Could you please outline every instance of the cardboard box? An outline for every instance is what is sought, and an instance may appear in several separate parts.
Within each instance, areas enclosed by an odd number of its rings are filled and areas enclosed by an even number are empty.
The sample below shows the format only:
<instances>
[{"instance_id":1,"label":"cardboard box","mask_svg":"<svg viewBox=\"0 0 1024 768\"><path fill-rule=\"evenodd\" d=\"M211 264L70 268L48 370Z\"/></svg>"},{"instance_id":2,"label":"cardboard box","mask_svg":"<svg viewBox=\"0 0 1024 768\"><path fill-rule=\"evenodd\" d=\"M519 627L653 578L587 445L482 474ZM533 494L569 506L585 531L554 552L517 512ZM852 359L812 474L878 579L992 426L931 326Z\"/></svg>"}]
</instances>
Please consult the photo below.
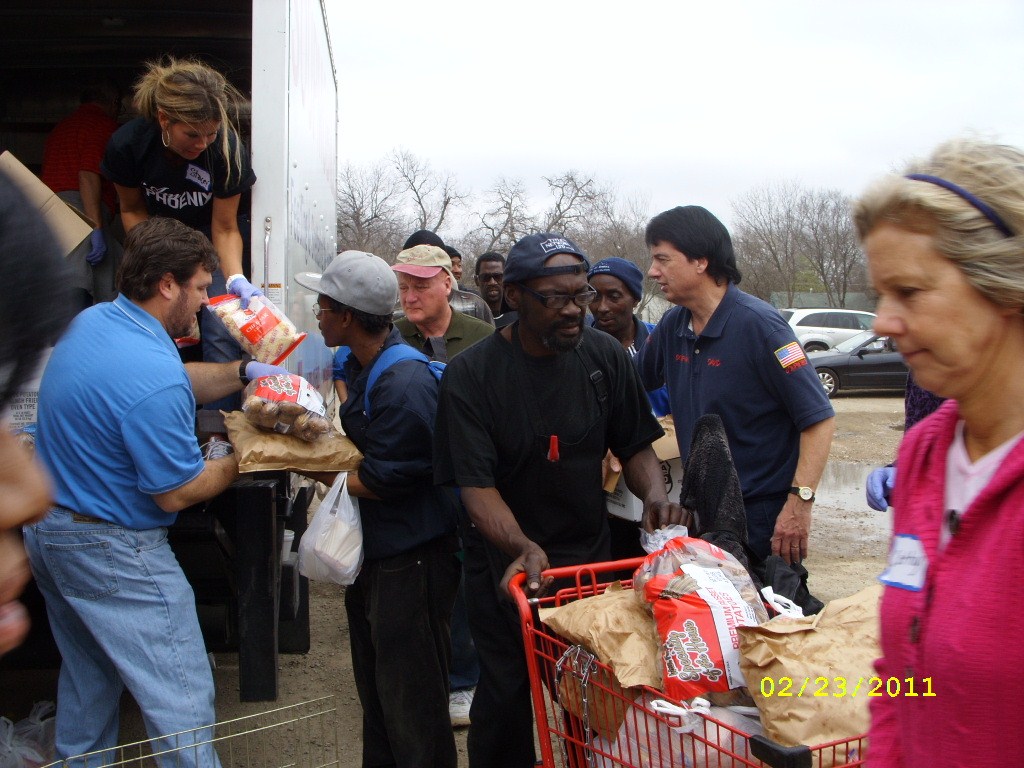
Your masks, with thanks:
<instances>
[{"instance_id":1,"label":"cardboard box","mask_svg":"<svg viewBox=\"0 0 1024 768\"><path fill-rule=\"evenodd\" d=\"M7 150L0 154L0 172L14 184L26 198L30 206L39 212L49 227L62 252L68 257L90 234L93 227L86 217L61 199L13 155ZM33 377L22 385L0 417L6 428L19 429L36 421L38 391L42 373L49 356L48 351L40 361L39 366ZM31 259L31 254L26 254L26 259Z\"/></svg>"},{"instance_id":2,"label":"cardboard box","mask_svg":"<svg viewBox=\"0 0 1024 768\"><path fill-rule=\"evenodd\" d=\"M43 372L51 354L52 348L44 351L38 362L36 370L30 379L24 383L13 396L0 414L0 423L4 428L8 428L12 431L17 431L36 421L38 394Z\"/></svg>"},{"instance_id":3,"label":"cardboard box","mask_svg":"<svg viewBox=\"0 0 1024 768\"><path fill-rule=\"evenodd\" d=\"M90 234L93 227L86 216L62 200L24 165L7 150L0 154L0 172L4 173L20 190L26 197L32 206L40 212L52 231L63 253L67 256L78 247Z\"/></svg>"},{"instance_id":4,"label":"cardboard box","mask_svg":"<svg viewBox=\"0 0 1024 768\"><path fill-rule=\"evenodd\" d=\"M606 493L606 507L609 514L636 522L642 520L643 508L642 501L627 489L624 478L620 476L613 491ZM683 474L682 460L678 457L660 463L669 500L678 501Z\"/></svg>"},{"instance_id":5,"label":"cardboard box","mask_svg":"<svg viewBox=\"0 0 1024 768\"><path fill-rule=\"evenodd\" d=\"M653 446L656 456L660 459L668 499L678 501L683 474L683 469L671 415L659 418L659 422L665 431L665 435L654 442ZM620 474L609 477L606 486L606 507L609 514L632 521L638 522L642 519L643 507L641 500L634 495L627 489L624 478ZM607 490L614 482L613 490Z\"/></svg>"}]
</instances>

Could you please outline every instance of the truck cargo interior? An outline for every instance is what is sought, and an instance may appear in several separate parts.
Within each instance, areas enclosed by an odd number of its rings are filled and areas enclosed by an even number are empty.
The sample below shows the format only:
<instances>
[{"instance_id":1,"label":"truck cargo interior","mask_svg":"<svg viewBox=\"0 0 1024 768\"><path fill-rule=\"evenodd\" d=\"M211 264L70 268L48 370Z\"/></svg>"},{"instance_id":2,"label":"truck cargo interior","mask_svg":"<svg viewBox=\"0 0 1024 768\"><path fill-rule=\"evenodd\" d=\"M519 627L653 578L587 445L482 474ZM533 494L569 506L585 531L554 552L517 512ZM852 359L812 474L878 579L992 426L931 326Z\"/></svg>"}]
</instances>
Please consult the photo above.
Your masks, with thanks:
<instances>
[{"instance_id":1,"label":"truck cargo interior","mask_svg":"<svg viewBox=\"0 0 1024 768\"><path fill-rule=\"evenodd\" d=\"M225 74L242 93L251 94L252 68L252 0L180 0L172 4L123 0L105 0L96 3L71 0L6 0L0 6L0 148L9 150L33 171L40 171L44 141L55 124L78 106L80 88L88 79L98 76L109 77L127 93L143 62L167 54L199 57Z\"/></svg>"},{"instance_id":2,"label":"truck cargo interior","mask_svg":"<svg viewBox=\"0 0 1024 768\"><path fill-rule=\"evenodd\" d=\"M91 80L107 77L123 89L121 122L130 118L130 90L146 62L166 55L196 57L223 73L252 103L240 126L258 181L240 210L249 212L251 280L310 337L285 363L291 372L302 375L327 397L334 396L329 374L332 352L323 345L310 308L315 298L292 281L296 273L322 270L336 253L337 88L324 7L321 0L182 0L171 3L148 0L4 0L0 5L0 152L8 150L35 174L40 172L46 138L55 125L78 107L81 87ZM176 554L194 587L207 646L214 650L239 650L242 701L273 700L277 695L277 652L304 652L309 646L307 583L280 553L286 527L301 536L312 489L287 472L259 472L244 476L229 491L182 516L172 530ZM0 670L53 667L60 661L47 629L41 597L30 586L25 601L33 605L35 634L18 650L0 659Z\"/></svg>"}]
</instances>

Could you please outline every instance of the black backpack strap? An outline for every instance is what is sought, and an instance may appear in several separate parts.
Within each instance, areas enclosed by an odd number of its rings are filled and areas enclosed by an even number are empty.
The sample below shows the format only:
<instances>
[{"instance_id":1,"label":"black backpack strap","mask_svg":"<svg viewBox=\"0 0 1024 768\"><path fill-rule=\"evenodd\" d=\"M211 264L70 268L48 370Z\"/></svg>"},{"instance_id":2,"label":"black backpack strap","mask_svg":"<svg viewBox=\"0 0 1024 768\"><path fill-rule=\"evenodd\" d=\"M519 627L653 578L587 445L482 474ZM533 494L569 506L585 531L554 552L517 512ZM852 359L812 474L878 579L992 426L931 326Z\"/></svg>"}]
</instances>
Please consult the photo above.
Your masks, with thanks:
<instances>
[{"instance_id":1,"label":"black backpack strap","mask_svg":"<svg viewBox=\"0 0 1024 768\"><path fill-rule=\"evenodd\" d=\"M428 357L432 360L447 364L448 360L448 356L445 336L437 336L435 337L427 337L427 341L426 346L429 347Z\"/></svg>"},{"instance_id":2,"label":"black backpack strap","mask_svg":"<svg viewBox=\"0 0 1024 768\"><path fill-rule=\"evenodd\" d=\"M607 380L604 373L592 360L589 352L585 353L582 349L582 343L575 348L576 353L588 375L596 393L599 405L602 411L606 410L608 406L609 392Z\"/></svg>"}]
</instances>

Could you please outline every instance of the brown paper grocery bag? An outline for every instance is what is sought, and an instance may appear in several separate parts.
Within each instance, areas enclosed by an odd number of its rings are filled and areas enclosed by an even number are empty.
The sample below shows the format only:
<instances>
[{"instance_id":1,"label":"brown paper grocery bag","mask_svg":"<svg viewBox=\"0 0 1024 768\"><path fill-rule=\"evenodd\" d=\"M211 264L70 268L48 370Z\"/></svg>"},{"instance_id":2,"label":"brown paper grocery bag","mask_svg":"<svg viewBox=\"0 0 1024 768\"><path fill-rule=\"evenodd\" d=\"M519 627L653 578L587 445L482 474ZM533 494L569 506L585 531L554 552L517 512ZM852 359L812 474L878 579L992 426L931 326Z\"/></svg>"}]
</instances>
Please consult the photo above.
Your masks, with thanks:
<instances>
[{"instance_id":1,"label":"brown paper grocery bag","mask_svg":"<svg viewBox=\"0 0 1024 768\"><path fill-rule=\"evenodd\" d=\"M358 468L363 455L346 436L333 432L313 442L307 442L292 435L275 433L263 430L250 423L240 410L225 414L224 420L230 440L239 458L239 471L243 473L276 470L315 472L329 472L352 471Z\"/></svg>"},{"instance_id":2,"label":"brown paper grocery bag","mask_svg":"<svg viewBox=\"0 0 1024 768\"><path fill-rule=\"evenodd\" d=\"M612 669L618 682L625 688L644 684L659 689L662 685L660 658L660 640L650 610L638 601L631 590L624 590L618 582L614 582L600 595L580 599L559 607L540 609L540 620L569 643L582 645Z\"/></svg>"},{"instance_id":3,"label":"brown paper grocery bag","mask_svg":"<svg viewBox=\"0 0 1024 768\"><path fill-rule=\"evenodd\" d=\"M634 699L643 693L639 686L646 685L658 689L662 687L660 656L660 641L653 618L648 609L637 600L631 590L625 590L615 581L600 595L577 600L560 607L541 609L539 613L542 623L570 644L582 646L593 654L597 660L611 668L611 674L601 667L591 676L587 694L590 725L607 738L613 740ZM580 718L584 717L581 684L578 678L566 671L559 684L559 699L565 709Z\"/></svg>"},{"instance_id":4,"label":"brown paper grocery bag","mask_svg":"<svg viewBox=\"0 0 1024 768\"><path fill-rule=\"evenodd\" d=\"M783 746L813 746L839 739L849 739L866 733L869 725L868 700L874 660L880 655L878 640L878 605L882 590L880 585L873 585L849 597L829 602L819 615L797 619L778 617L757 627L739 627L741 667L749 689L760 712L766 735ZM843 748L835 754L836 764L843 764L847 759L864 758L864 753L846 755ZM832 751L826 750L824 766L834 765ZM846 679L845 693L839 686L837 678ZM851 694L861 681L856 697ZM789 678L793 683L788 685L781 678ZM784 691L792 695L779 695Z\"/></svg>"},{"instance_id":5,"label":"brown paper grocery bag","mask_svg":"<svg viewBox=\"0 0 1024 768\"><path fill-rule=\"evenodd\" d=\"M586 691L586 705L584 705L584 696L583 683L580 678L569 673L563 674L558 684L558 701L564 709L584 722L592 729L611 741L615 740L618 732L627 714L633 707L634 701L643 694L643 687L622 688L605 666L600 666L590 676Z\"/></svg>"}]
</instances>

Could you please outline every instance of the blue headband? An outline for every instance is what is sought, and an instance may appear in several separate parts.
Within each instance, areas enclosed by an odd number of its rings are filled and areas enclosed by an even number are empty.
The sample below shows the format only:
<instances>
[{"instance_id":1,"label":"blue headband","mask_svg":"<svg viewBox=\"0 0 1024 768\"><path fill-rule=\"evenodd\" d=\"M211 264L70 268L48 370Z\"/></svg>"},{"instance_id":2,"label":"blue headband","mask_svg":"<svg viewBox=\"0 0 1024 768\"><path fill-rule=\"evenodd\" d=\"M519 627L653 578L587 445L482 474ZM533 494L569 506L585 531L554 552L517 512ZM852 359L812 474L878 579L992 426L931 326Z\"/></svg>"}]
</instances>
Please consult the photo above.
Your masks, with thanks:
<instances>
[{"instance_id":1,"label":"blue headband","mask_svg":"<svg viewBox=\"0 0 1024 768\"><path fill-rule=\"evenodd\" d=\"M909 174L905 178L934 184L954 193L966 201L979 211L986 218L1006 237L1014 237L1013 232L990 206L965 189L954 183L940 177L924 174Z\"/></svg>"}]
</instances>

